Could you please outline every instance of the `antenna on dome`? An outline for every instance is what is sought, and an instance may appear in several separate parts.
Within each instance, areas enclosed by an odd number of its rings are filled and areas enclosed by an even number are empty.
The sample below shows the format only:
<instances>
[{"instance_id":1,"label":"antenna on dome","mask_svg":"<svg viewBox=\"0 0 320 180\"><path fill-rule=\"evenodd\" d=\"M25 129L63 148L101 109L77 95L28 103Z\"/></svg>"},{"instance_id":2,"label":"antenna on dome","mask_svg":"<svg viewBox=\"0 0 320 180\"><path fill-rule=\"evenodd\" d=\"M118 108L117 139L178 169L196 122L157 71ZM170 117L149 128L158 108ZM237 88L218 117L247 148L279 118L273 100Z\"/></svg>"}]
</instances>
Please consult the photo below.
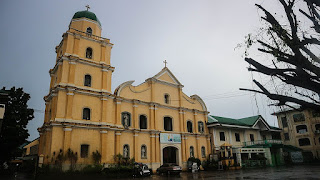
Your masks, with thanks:
<instances>
[{"instance_id":1,"label":"antenna on dome","mask_svg":"<svg viewBox=\"0 0 320 180\"><path fill-rule=\"evenodd\" d=\"M87 8L87 12L90 8L90 6L89 5L84 6Z\"/></svg>"}]
</instances>

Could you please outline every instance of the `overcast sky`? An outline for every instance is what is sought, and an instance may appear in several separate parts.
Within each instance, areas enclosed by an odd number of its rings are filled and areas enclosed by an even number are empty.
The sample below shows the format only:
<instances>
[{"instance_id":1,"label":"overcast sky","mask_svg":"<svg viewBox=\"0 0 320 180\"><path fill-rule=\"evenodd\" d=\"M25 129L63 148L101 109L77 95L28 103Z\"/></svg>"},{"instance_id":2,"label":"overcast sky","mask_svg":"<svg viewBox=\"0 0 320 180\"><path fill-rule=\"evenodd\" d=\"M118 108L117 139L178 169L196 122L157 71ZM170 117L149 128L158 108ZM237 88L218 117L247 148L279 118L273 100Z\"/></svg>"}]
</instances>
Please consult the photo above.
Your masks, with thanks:
<instances>
[{"instance_id":1,"label":"overcast sky","mask_svg":"<svg viewBox=\"0 0 320 180\"><path fill-rule=\"evenodd\" d=\"M113 90L124 81L135 80L134 85L138 85L148 78L159 72L164 66L163 60L167 60L169 68L184 86L183 91L189 96L196 94L203 98L211 115L239 118L260 114L273 126L277 126L276 118L270 115L275 109L267 106L270 101L259 95L255 96L247 92L239 91L239 87L252 88L252 76L247 70L248 65L243 58L243 49L235 49L238 43L244 43L244 37L249 33L255 32L262 24L258 11L254 4L259 3L270 9L277 9L279 3L274 0L248 0L244 1L234 0L225 1L217 0L161 0L156 1L144 0L134 0L104 1L64 0L47 1L39 0L21 1L4 0L0 1L0 15L1 21L0 36L1 40L0 45L0 85L9 88L13 86L21 87L32 96L28 106L36 110L34 119L28 125L30 135L29 140L36 139L39 135L36 129L42 125L45 106L43 98L48 93L50 81L49 69L54 67L56 54L55 47L60 43L62 34L67 31L71 19L75 12L85 10L85 5L89 4L92 12L96 14L102 25L102 36L110 39L114 46L112 50L111 63L116 69L113 74L112 85Z\"/></svg>"}]
</instances>

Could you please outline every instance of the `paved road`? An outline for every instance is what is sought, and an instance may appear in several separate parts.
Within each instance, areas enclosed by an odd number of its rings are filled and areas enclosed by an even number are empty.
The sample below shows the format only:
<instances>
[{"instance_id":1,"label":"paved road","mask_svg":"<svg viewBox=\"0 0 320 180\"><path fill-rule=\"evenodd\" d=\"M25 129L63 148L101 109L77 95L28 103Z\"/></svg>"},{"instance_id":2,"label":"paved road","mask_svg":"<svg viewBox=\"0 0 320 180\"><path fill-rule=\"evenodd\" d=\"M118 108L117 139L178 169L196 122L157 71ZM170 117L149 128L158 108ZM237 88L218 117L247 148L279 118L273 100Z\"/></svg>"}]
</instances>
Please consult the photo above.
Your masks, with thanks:
<instances>
[{"instance_id":1,"label":"paved road","mask_svg":"<svg viewBox=\"0 0 320 180\"><path fill-rule=\"evenodd\" d=\"M315 179L320 180L320 165L314 166L309 165L307 166L303 166L281 167L271 167L260 169L243 169L239 170L219 171L207 172L209 171L204 171L197 173L186 173L188 172L181 173L181 175L177 177L171 177L154 175L147 178L143 178L143 180L162 180L166 179L179 180L185 180L198 179L202 180L221 179L234 179L238 180L247 179L282 179L280 180L287 179L294 179L305 180Z\"/></svg>"},{"instance_id":2,"label":"paved road","mask_svg":"<svg viewBox=\"0 0 320 180\"><path fill-rule=\"evenodd\" d=\"M149 177L139 178L134 179L137 180L190 180L195 179L199 180L226 179L234 179L238 180L247 179L281 179L281 180L285 179L289 179L294 180L292 179L306 180L315 179L320 180L320 165L300 165L302 166L280 167L273 167L254 169L228 170L230 171L203 171L195 173L188 172L184 172L177 176L165 176L153 175ZM5 179L27 180L32 179L23 174L19 174L15 177L6 177L8 178L0 177L0 180ZM97 177L93 177L86 175L81 178L77 179L78 180L82 179L91 180L105 180L106 178ZM128 180L126 179L117 179L120 180ZM61 180L64 178L59 178ZM128 179L133 179L132 177Z\"/></svg>"}]
</instances>

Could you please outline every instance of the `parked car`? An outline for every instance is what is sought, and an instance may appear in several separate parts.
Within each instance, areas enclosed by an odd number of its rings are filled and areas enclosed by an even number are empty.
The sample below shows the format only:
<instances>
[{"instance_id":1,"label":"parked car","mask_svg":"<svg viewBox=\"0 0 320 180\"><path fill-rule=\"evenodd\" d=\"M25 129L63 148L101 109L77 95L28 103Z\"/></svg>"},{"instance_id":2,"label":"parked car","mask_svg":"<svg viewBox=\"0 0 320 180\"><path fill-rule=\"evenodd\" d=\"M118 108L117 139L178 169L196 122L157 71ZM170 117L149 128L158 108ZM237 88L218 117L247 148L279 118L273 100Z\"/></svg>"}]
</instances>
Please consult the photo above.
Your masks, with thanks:
<instances>
[{"instance_id":1,"label":"parked car","mask_svg":"<svg viewBox=\"0 0 320 180\"><path fill-rule=\"evenodd\" d=\"M172 163L168 163L164 164L161 166L156 170L158 174L169 174L167 175L174 174L181 174L179 173L183 170L182 169L179 165Z\"/></svg>"},{"instance_id":2,"label":"parked car","mask_svg":"<svg viewBox=\"0 0 320 180\"><path fill-rule=\"evenodd\" d=\"M138 162L134 163L134 176L150 176L151 173L147 165L142 163L136 163Z\"/></svg>"}]
</instances>

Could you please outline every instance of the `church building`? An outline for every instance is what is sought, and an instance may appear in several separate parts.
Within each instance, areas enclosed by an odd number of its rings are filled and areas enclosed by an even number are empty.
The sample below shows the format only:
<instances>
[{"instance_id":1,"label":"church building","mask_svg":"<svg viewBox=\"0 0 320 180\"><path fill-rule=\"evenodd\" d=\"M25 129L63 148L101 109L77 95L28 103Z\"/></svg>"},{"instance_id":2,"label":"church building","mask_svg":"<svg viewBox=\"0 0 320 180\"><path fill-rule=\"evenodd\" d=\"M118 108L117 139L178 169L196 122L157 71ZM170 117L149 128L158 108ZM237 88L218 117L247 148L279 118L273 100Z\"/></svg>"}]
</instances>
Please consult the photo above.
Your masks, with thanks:
<instances>
[{"instance_id":1,"label":"church building","mask_svg":"<svg viewBox=\"0 0 320 180\"><path fill-rule=\"evenodd\" d=\"M120 154L129 158L134 158L136 162L146 163L154 170L164 163L176 163L185 169L188 157L194 157L205 160L211 152L210 138L207 126L208 113L205 103L198 95L187 96L182 90L183 86L170 70L166 67L152 77L148 78L141 85L133 86L133 81L128 81L121 84L112 93L111 88L112 74L115 70L110 61L112 45L109 39L101 37L102 26L95 14L87 10L75 13L69 25L69 29L63 34L61 43L56 48L56 65L49 71L51 78L50 89L48 95L44 97L46 107L43 126L38 129L40 134L39 155L43 160L43 164L54 164L54 159L60 151L66 153L69 149L78 154L77 165L83 165L94 164L92 153L98 151L101 155L101 164L114 164L114 156ZM70 164L66 160L64 164Z\"/></svg>"}]
</instances>

